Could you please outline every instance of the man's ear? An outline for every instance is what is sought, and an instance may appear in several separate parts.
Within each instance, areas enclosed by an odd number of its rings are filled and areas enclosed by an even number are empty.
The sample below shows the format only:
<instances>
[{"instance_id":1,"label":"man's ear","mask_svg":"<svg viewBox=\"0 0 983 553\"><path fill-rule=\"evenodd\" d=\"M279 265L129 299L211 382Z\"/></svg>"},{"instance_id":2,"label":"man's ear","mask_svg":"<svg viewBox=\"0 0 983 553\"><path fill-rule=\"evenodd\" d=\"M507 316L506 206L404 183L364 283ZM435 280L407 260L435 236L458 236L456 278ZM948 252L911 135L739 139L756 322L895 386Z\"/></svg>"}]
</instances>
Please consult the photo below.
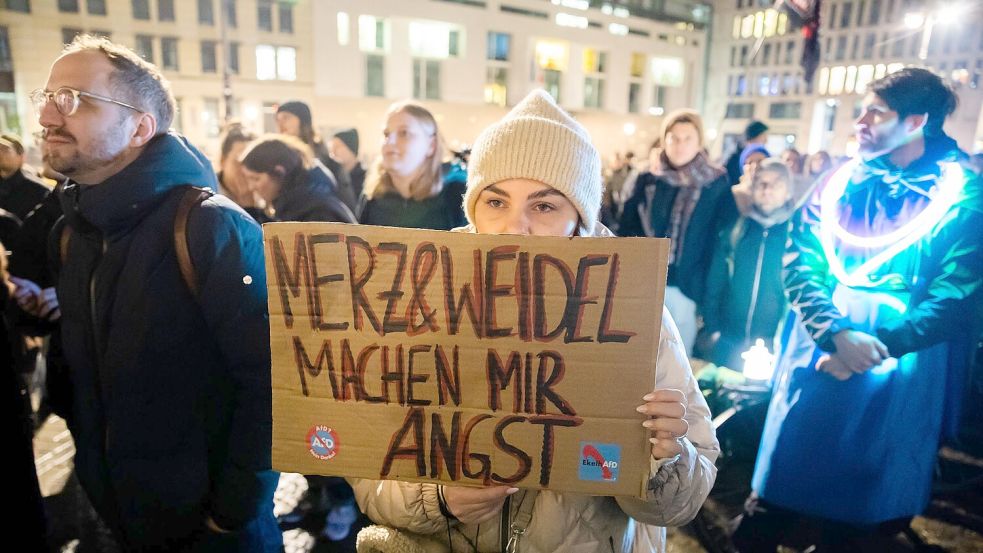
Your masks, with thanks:
<instances>
[{"instance_id":1,"label":"man's ear","mask_svg":"<svg viewBox=\"0 0 983 553\"><path fill-rule=\"evenodd\" d=\"M910 115L905 118L905 123L908 127L910 134L924 129L928 121L929 116L926 112L922 114L914 114Z\"/></svg>"},{"instance_id":2,"label":"man's ear","mask_svg":"<svg viewBox=\"0 0 983 553\"><path fill-rule=\"evenodd\" d=\"M137 120L137 124L131 137L131 146L137 148L145 145L156 135L157 127L157 123L155 117L150 113L145 112L140 114Z\"/></svg>"}]
</instances>

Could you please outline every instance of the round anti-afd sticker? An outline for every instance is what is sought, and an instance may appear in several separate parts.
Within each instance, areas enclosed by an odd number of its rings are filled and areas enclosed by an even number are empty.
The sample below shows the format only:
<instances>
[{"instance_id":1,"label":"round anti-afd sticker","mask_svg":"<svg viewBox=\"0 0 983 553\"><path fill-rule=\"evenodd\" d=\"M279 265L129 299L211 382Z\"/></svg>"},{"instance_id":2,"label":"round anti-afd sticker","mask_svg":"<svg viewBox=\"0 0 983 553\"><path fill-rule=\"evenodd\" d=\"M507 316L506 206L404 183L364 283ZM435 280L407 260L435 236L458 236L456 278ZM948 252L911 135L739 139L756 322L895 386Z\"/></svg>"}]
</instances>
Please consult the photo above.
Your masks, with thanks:
<instances>
[{"instance_id":1,"label":"round anti-afd sticker","mask_svg":"<svg viewBox=\"0 0 983 553\"><path fill-rule=\"evenodd\" d=\"M336 456L339 450L340 445L337 434L333 429L323 425L316 425L308 432L307 439L309 450L314 457L321 460L329 460Z\"/></svg>"}]
</instances>

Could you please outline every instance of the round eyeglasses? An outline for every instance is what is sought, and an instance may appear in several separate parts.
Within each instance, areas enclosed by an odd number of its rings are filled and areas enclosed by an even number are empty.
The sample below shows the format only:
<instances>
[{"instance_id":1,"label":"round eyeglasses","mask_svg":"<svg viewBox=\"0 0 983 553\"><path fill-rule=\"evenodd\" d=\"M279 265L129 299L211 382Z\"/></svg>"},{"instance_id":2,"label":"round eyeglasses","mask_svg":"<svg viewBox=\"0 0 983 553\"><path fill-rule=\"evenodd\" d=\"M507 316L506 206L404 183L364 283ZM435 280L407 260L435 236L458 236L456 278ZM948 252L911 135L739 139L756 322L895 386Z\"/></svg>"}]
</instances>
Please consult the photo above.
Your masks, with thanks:
<instances>
[{"instance_id":1,"label":"round eyeglasses","mask_svg":"<svg viewBox=\"0 0 983 553\"><path fill-rule=\"evenodd\" d=\"M30 98L35 109L39 114L48 102L53 101L56 108L60 114L67 117L76 113L80 104L80 98L84 97L111 103L125 107L143 114L144 110L123 102L104 96L67 87L61 87L54 91L50 91L42 89L37 89L30 94Z\"/></svg>"}]
</instances>

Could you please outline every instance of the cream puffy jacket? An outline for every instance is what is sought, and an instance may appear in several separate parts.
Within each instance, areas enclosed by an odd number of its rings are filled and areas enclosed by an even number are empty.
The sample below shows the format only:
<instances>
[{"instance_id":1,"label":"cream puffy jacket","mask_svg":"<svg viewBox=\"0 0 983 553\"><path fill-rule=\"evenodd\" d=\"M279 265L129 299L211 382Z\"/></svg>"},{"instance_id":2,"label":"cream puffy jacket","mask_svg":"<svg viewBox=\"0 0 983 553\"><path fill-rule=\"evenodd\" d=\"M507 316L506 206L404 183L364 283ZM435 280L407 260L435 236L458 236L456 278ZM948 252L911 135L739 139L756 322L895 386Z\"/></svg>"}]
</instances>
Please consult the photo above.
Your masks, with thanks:
<instances>
[{"instance_id":1,"label":"cream puffy jacket","mask_svg":"<svg viewBox=\"0 0 983 553\"><path fill-rule=\"evenodd\" d=\"M681 440L683 453L671 459L653 460L646 498L609 497L542 491L535 496L531 520L521 540L520 553L589 552L622 553L665 550L665 526L682 526L694 517L708 495L716 476L715 461L720 449L711 423L709 409L692 374L686 353L671 315L664 308L656 375L655 388L671 388L683 391L687 399L685 418L689 425L687 436ZM455 552L501 552L509 536L503 536L501 516L479 525L469 525L447 520L440 512L436 484L350 479L359 506L375 523L422 536L414 541L423 551L449 551L448 534ZM506 507L514 517L525 492L521 491L509 498ZM611 236L607 229L599 224L591 236Z\"/></svg>"}]
</instances>

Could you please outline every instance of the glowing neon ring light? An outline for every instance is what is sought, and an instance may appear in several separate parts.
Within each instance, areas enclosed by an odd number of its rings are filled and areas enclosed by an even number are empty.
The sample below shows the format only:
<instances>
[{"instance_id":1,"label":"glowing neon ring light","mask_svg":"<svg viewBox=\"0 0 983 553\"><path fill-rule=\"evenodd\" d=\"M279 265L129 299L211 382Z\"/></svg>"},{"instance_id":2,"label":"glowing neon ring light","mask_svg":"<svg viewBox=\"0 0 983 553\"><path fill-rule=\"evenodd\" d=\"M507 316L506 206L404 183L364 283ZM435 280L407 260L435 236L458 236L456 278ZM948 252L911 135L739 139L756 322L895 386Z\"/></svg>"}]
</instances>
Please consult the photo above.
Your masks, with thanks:
<instances>
[{"instance_id":1,"label":"glowing neon ring light","mask_svg":"<svg viewBox=\"0 0 983 553\"><path fill-rule=\"evenodd\" d=\"M860 162L853 160L834 172L827 181L826 185L820 196L820 241L831 272L843 284L849 286L869 286L875 283L870 280L869 275L930 232L945 216L960 198L966 180L961 167L955 162L943 163L941 176L928 206L901 228L884 235L867 237L852 234L839 224L838 203L846 189L852 172ZM848 274L837 255L833 240L834 236L849 245L868 248L887 248L859 266L852 274Z\"/></svg>"}]
</instances>

